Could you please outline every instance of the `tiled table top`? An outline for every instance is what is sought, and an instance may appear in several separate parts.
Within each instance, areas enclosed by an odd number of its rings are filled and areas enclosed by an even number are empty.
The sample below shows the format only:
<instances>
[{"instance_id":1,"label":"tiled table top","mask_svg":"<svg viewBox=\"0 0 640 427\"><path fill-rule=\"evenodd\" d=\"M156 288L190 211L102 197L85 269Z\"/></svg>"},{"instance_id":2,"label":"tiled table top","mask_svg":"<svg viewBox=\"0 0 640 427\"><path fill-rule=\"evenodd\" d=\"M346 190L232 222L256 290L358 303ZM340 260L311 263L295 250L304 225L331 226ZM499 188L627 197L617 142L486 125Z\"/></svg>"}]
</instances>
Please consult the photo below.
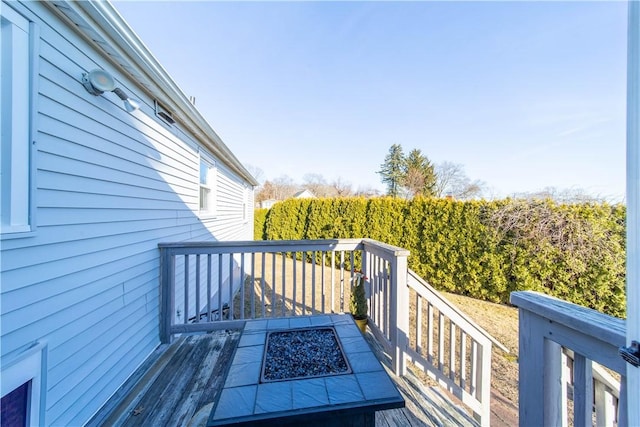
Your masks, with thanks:
<instances>
[{"instance_id":1,"label":"tiled table top","mask_svg":"<svg viewBox=\"0 0 640 427\"><path fill-rule=\"evenodd\" d=\"M332 411L364 412L403 407L404 401L394 384L369 347L350 315L335 315L304 316L276 319L247 321L219 398L209 417L208 426L217 426L244 423L255 425L261 421L272 420L277 417L307 417L311 414ZM260 383L260 374L267 332L271 331L313 327L314 326L334 326L353 373L314 378L264 383Z\"/></svg>"}]
</instances>

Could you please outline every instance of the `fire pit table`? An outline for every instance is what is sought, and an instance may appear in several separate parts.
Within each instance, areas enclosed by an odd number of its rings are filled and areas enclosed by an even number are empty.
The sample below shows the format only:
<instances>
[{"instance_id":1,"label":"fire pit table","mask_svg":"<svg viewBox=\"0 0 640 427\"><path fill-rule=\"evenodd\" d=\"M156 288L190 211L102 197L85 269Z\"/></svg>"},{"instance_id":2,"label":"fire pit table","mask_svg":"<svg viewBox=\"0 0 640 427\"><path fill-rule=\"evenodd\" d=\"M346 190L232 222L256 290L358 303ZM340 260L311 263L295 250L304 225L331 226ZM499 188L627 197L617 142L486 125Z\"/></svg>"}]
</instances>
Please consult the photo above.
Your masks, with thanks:
<instances>
[{"instance_id":1,"label":"fire pit table","mask_svg":"<svg viewBox=\"0 0 640 427\"><path fill-rule=\"evenodd\" d=\"M230 425L273 426L375 426L375 411L404 407L404 400L389 376L371 350L350 315L317 315L265 320L247 321L220 395L213 407L207 423L209 427Z\"/></svg>"}]
</instances>

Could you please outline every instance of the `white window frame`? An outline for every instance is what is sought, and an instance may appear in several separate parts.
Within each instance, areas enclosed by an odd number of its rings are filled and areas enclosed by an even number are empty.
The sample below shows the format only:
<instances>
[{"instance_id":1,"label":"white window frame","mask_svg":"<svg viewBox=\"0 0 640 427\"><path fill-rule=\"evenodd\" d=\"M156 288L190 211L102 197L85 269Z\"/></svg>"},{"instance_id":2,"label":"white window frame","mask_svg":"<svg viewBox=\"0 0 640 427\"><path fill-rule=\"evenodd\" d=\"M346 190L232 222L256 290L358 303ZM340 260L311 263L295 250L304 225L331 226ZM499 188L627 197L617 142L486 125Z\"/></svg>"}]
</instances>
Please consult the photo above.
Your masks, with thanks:
<instances>
[{"instance_id":1,"label":"white window frame","mask_svg":"<svg viewBox=\"0 0 640 427\"><path fill-rule=\"evenodd\" d=\"M216 163L212 158L201 152L200 155L198 173L198 208L200 216L206 218L215 218L217 211L217 170ZM203 209L202 196L202 190L204 189L208 190L207 209ZM206 183L202 183L202 170L203 166L208 166L208 172L206 178Z\"/></svg>"},{"instance_id":2,"label":"white window frame","mask_svg":"<svg viewBox=\"0 0 640 427\"><path fill-rule=\"evenodd\" d=\"M45 425L44 420L44 411L46 407L46 374L46 362L47 348L46 344L38 343L23 353L14 360L8 363L3 364L1 372L1 397L4 397L24 384L31 381L27 406L27 425Z\"/></svg>"},{"instance_id":3,"label":"white window frame","mask_svg":"<svg viewBox=\"0 0 640 427\"><path fill-rule=\"evenodd\" d=\"M245 183L243 186L243 221L245 224L249 222L250 213L249 209L250 209L249 197L250 193L250 187L248 187Z\"/></svg>"},{"instance_id":4,"label":"white window frame","mask_svg":"<svg viewBox=\"0 0 640 427\"><path fill-rule=\"evenodd\" d=\"M247 202L247 190L245 185L243 185L242 190L242 220L244 224L248 221Z\"/></svg>"},{"instance_id":5,"label":"white window frame","mask_svg":"<svg viewBox=\"0 0 640 427\"><path fill-rule=\"evenodd\" d=\"M34 206L35 172L33 167L35 152L33 141L35 133L34 121L36 106L37 80L35 63L37 59L37 28L33 22L3 2L0 12L2 23L2 56L0 64L0 127L1 131L0 170L0 229L2 238L20 237L35 230L35 211Z\"/></svg>"}]
</instances>

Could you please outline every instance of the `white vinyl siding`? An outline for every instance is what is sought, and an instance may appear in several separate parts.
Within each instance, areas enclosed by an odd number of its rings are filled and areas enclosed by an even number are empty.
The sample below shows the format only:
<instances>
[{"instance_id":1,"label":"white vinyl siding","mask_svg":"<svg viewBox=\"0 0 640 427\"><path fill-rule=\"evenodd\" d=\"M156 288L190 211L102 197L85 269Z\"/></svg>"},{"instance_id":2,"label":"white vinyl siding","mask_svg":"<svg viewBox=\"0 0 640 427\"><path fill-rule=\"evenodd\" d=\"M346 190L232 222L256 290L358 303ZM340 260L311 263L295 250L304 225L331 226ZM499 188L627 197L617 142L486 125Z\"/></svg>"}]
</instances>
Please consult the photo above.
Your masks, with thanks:
<instances>
[{"instance_id":1,"label":"white vinyl siding","mask_svg":"<svg viewBox=\"0 0 640 427\"><path fill-rule=\"evenodd\" d=\"M35 135L37 160L34 164L37 231L27 239L8 239L1 241L1 365L13 359L32 343L38 341L47 343L46 404L43 423L47 425L83 425L158 345L159 243L190 240L244 240L252 236L252 224L243 224L238 206L242 203L243 180L226 167L224 159L213 158L218 184L215 218L201 219L199 207L199 142L178 123L169 128L154 115L154 101L56 16L49 7L39 2L19 2L15 6L39 26L37 111ZM91 96L80 83L82 73L97 68L108 70L122 89L141 103L141 110L128 114L116 96Z\"/></svg>"},{"instance_id":2,"label":"white vinyl siding","mask_svg":"<svg viewBox=\"0 0 640 427\"><path fill-rule=\"evenodd\" d=\"M1 101L0 116L1 141L0 162L1 230L3 234L30 231L30 197L31 193L30 164L30 117L32 96L30 87L32 78L32 71L30 49L30 22L6 4L1 10L1 30L0 97Z\"/></svg>"}]
</instances>

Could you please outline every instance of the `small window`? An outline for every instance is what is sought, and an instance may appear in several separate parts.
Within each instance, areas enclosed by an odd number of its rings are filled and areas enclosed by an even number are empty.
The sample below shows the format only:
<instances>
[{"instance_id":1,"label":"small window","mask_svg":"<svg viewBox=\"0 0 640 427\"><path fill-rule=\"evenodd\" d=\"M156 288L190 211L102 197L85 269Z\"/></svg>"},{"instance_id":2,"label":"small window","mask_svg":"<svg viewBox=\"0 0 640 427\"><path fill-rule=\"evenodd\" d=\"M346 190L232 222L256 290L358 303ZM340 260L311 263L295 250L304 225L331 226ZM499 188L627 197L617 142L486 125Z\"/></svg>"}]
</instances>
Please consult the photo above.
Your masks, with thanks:
<instances>
[{"instance_id":1,"label":"small window","mask_svg":"<svg viewBox=\"0 0 640 427\"><path fill-rule=\"evenodd\" d=\"M249 210L248 212L249 206L248 200L249 196L249 191L246 185L243 189L243 204L242 208L243 214L243 221L247 223L249 216Z\"/></svg>"},{"instance_id":2,"label":"small window","mask_svg":"<svg viewBox=\"0 0 640 427\"><path fill-rule=\"evenodd\" d=\"M1 131L0 160L1 230L3 234L31 231L31 217L30 213L31 203L31 121L32 93L31 89L32 73L30 46L30 22L12 9L3 4L1 15L1 31L0 40L1 46L0 79L0 127Z\"/></svg>"},{"instance_id":3,"label":"small window","mask_svg":"<svg viewBox=\"0 0 640 427\"><path fill-rule=\"evenodd\" d=\"M216 183L216 172L215 163L202 156L200 157L200 172L199 185L200 189L199 202L199 207L200 213L209 216L213 216L215 212L216 193L215 189Z\"/></svg>"}]
</instances>

